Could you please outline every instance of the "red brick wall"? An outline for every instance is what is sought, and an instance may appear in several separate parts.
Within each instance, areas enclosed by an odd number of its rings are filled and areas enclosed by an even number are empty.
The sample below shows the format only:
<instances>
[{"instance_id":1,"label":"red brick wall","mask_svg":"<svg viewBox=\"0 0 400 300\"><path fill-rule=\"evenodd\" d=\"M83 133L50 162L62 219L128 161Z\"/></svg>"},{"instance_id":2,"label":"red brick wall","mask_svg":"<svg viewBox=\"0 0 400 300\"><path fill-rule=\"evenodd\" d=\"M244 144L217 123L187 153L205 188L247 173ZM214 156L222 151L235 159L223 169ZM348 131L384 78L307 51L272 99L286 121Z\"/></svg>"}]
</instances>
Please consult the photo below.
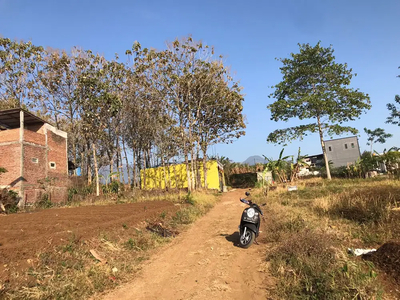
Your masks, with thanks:
<instances>
[{"instance_id":1,"label":"red brick wall","mask_svg":"<svg viewBox=\"0 0 400 300\"><path fill-rule=\"evenodd\" d=\"M17 181L20 176L20 163L21 145L18 143L14 144L6 145L0 145L0 167L3 167L9 171L0 175L0 185L10 185L14 182Z\"/></svg>"},{"instance_id":2,"label":"red brick wall","mask_svg":"<svg viewBox=\"0 0 400 300\"><path fill-rule=\"evenodd\" d=\"M19 129L12 129L10 130L6 130L0 131L0 143L16 141L19 141Z\"/></svg>"},{"instance_id":3,"label":"red brick wall","mask_svg":"<svg viewBox=\"0 0 400 300\"><path fill-rule=\"evenodd\" d=\"M48 130L47 133L48 145L49 149L48 156L48 175L52 177L66 178L68 169L67 161L66 144L66 139ZM56 162L56 168L51 170L50 166L50 162Z\"/></svg>"},{"instance_id":4,"label":"red brick wall","mask_svg":"<svg viewBox=\"0 0 400 300\"><path fill-rule=\"evenodd\" d=\"M40 145L45 145L45 135L28 130L24 130L24 141Z\"/></svg>"},{"instance_id":5,"label":"red brick wall","mask_svg":"<svg viewBox=\"0 0 400 300\"><path fill-rule=\"evenodd\" d=\"M23 176L26 181L24 182L24 186L28 187L33 186L38 186L38 180L42 180L46 178L46 156L45 158L46 150L41 147L24 144L24 172ZM38 159L38 163L31 162L33 157Z\"/></svg>"}]
</instances>

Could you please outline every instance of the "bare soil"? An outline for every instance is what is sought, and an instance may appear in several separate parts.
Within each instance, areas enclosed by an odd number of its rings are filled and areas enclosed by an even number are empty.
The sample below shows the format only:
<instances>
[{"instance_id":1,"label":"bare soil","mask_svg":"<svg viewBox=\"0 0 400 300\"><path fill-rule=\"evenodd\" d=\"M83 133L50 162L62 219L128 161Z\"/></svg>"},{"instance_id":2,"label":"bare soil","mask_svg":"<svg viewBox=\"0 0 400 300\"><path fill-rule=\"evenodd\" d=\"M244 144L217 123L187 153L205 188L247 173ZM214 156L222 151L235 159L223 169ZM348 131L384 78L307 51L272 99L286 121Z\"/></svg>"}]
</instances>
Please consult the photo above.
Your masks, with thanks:
<instances>
[{"instance_id":1,"label":"bare soil","mask_svg":"<svg viewBox=\"0 0 400 300\"><path fill-rule=\"evenodd\" d=\"M9 215L0 215L0 281L7 281L11 272L19 272L29 267L28 260L36 257L38 253L43 252L53 246L67 244L70 239L81 240L85 240L94 237L115 227L119 227L123 224L132 226L153 217L158 215L163 212L175 212L180 208L169 201L150 201L146 202L101 206L88 206L69 208L48 209L34 212Z\"/></svg>"},{"instance_id":2,"label":"bare soil","mask_svg":"<svg viewBox=\"0 0 400 300\"><path fill-rule=\"evenodd\" d=\"M242 211L246 205L239 202L239 197L244 195L244 190L238 190L224 194L221 201L206 215L193 224L189 229L181 234L169 244L156 252L149 261L144 264L142 269L133 281L120 287L109 294L96 297L106 299L134 299L138 300L169 299L268 299L268 293L267 288L273 286L273 280L268 276L264 254L266 245L253 245L248 249L243 249L237 246L238 240L238 227ZM262 240L262 232L258 240Z\"/></svg>"},{"instance_id":3,"label":"bare soil","mask_svg":"<svg viewBox=\"0 0 400 300\"><path fill-rule=\"evenodd\" d=\"M400 242L396 242L388 242L384 244L374 252L370 254L363 255L363 258L371 261L381 269L387 273L385 274L392 276L400 284Z\"/></svg>"}]
</instances>

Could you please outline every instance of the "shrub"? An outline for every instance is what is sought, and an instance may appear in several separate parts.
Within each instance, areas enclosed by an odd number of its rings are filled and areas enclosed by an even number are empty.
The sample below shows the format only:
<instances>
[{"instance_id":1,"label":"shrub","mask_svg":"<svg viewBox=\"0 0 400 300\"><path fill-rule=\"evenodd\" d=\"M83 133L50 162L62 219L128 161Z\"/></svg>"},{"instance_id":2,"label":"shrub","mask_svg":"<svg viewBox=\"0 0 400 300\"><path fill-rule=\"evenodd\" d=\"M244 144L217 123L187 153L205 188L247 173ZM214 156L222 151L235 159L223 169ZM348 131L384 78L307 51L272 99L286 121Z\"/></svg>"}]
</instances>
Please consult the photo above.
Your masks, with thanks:
<instances>
[{"instance_id":1,"label":"shrub","mask_svg":"<svg viewBox=\"0 0 400 300\"><path fill-rule=\"evenodd\" d=\"M0 189L0 203L2 203L3 204L6 211L6 213L14 213L18 211L18 206L19 198L18 193L17 193L14 191L6 189L2 189L1 191Z\"/></svg>"},{"instance_id":2,"label":"shrub","mask_svg":"<svg viewBox=\"0 0 400 300\"><path fill-rule=\"evenodd\" d=\"M185 224L185 225L193 223L197 218L203 214L203 212L200 208L195 206L190 206L192 207L183 208L177 212L173 218L173 222L176 224Z\"/></svg>"},{"instance_id":3,"label":"shrub","mask_svg":"<svg viewBox=\"0 0 400 300\"><path fill-rule=\"evenodd\" d=\"M44 193L41 198L37 203L36 201L36 207L44 209L50 208L54 206L54 205L51 201L48 194L46 193Z\"/></svg>"}]
</instances>

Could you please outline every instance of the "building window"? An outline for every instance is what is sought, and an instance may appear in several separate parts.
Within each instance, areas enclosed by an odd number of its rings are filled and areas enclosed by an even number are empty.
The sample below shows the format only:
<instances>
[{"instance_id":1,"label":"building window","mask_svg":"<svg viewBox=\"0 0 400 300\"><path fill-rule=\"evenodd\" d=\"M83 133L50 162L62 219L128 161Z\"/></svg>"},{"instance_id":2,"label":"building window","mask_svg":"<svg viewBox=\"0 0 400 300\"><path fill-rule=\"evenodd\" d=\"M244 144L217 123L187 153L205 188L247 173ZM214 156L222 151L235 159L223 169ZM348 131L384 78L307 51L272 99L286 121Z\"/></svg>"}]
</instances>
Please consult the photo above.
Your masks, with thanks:
<instances>
[{"instance_id":1,"label":"building window","mask_svg":"<svg viewBox=\"0 0 400 300\"><path fill-rule=\"evenodd\" d=\"M37 164L39 162L38 158L32 158L31 160L32 162Z\"/></svg>"},{"instance_id":2,"label":"building window","mask_svg":"<svg viewBox=\"0 0 400 300\"><path fill-rule=\"evenodd\" d=\"M348 149L348 145L346 144L344 144L345 149Z\"/></svg>"},{"instance_id":3,"label":"building window","mask_svg":"<svg viewBox=\"0 0 400 300\"><path fill-rule=\"evenodd\" d=\"M351 148L353 148L354 150L355 146L354 143L351 143Z\"/></svg>"},{"instance_id":4,"label":"building window","mask_svg":"<svg viewBox=\"0 0 400 300\"><path fill-rule=\"evenodd\" d=\"M49 164L51 169L56 169L56 163L54 162L50 162Z\"/></svg>"},{"instance_id":5,"label":"building window","mask_svg":"<svg viewBox=\"0 0 400 300\"><path fill-rule=\"evenodd\" d=\"M333 151L332 150L331 146L328 147L329 151Z\"/></svg>"}]
</instances>

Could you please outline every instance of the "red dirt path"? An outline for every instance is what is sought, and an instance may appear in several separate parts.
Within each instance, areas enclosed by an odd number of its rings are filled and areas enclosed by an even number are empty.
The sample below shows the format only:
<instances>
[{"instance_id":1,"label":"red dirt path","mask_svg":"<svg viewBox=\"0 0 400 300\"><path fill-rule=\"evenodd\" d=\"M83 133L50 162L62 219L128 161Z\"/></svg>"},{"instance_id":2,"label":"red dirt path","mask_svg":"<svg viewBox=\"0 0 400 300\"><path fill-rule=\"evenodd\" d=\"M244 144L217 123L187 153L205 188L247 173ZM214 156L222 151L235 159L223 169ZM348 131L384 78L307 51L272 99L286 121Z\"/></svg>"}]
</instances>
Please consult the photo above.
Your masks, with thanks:
<instances>
[{"instance_id":1,"label":"red dirt path","mask_svg":"<svg viewBox=\"0 0 400 300\"><path fill-rule=\"evenodd\" d=\"M78 239L86 239L97 236L101 233L118 226L119 227L125 224L132 226L163 212L173 212L179 209L173 203L166 201L153 201L147 202L101 206L85 206L73 208L65 208L51 209L28 213L8 215L0 215L0 282L7 278L10 270L20 270L24 268L27 260L35 257L37 253L41 252L50 247L66 244L73 235Z\"/></svg>"}]
</instances>

